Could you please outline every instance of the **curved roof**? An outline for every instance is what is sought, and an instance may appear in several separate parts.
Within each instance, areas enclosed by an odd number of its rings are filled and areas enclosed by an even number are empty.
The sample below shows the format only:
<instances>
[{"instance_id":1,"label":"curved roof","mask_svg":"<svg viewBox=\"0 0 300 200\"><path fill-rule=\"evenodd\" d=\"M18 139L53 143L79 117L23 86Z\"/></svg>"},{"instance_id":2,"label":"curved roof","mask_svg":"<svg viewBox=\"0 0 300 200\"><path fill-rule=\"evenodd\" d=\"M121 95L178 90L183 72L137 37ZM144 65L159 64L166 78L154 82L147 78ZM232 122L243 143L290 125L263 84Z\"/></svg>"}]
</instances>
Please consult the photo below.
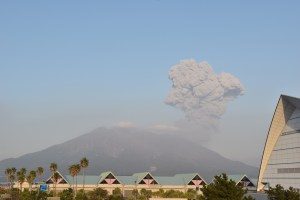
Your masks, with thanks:
<instances>
[{"instance_id":1,"label":"curved roof","mask_svg":"<svg viewBox=\"0 0 300 200\"><path fill-rule=\"evenodd\" d=\"M293 97L285 95L281 95L278 101L272 120L269 129L262 157L259 174L257 186L257 190L262 190L264 186L262 182L264 174L265 171L272 152L276 143L284 128L287 122L296 108L300 108L300 99L298 98Z\"/></svg>"}]
</instances>

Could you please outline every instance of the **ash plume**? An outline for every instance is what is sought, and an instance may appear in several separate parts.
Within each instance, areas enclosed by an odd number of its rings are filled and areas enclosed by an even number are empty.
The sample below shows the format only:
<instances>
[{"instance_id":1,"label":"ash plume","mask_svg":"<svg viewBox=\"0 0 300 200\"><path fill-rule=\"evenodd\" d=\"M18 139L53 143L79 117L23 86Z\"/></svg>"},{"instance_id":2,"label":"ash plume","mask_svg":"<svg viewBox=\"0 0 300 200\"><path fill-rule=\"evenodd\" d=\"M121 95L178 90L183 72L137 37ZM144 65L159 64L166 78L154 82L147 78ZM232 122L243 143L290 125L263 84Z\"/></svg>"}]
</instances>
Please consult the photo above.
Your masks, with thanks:
<instances>
[{"instance_id":1,"label":"ash plume","mask_svg":"<svg viewBox=\"0 0 300 200\"><path fill-rule=\"evenodd\" d=\"M170 68L169 77L173 84L169 93L165 100L165 103L181 110L185 113L185 120L181 121L182 128L190 127L196 131L199 127L209 129L217 128L219 120L226 110L228 103L244 93L244 88L239 79L228 73L224 73L216 74L207 62L202 62L198 63L194 60L184 60Z\"/></svg>"}]
</instances>

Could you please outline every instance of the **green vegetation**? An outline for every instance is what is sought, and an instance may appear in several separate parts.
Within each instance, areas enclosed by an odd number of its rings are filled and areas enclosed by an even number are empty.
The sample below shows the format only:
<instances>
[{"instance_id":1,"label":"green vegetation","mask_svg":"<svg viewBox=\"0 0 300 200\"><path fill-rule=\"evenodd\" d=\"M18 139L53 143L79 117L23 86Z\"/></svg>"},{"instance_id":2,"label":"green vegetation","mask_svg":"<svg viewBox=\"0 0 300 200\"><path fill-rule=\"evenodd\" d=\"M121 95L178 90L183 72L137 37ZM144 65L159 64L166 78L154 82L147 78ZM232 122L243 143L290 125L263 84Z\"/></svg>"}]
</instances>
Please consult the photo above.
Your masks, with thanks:
<instances>
[{"instance_id":1,"label":"green vegetation","mask_svg":"<svg viewBox=\"0 0 300 200\"><path fill-rule=\"evenodd\" d=\"M193 189L189 189L185 192L182 192L174 190L169 190L165 191L161 189L156 192L151 192L151 190L141 189L140 191L136 190L133 190L130 196L125 198L120 188L115 188L110 196L108 193L108 191L101 188L97 188L91 191L86 191L82 190L82 189L78 191L75 197L75 191L71 188L69 188L64 190L57 193L61 200L74 200L72 199L79 200L147 200L152 197L171 198L184 198L192 200L204 200L208 199L221 200L235 200L239 199L244 200L253 200L253 197L243 197L239 196L234 198L231 194L241 194L234 192L229 192L227 197L223 198L223 196L214 194L213 196L199 195L197 191ZM49 197L55 196L53 191L48 193L35 191L29 191L28 189L24 189L22 192L18 189L14 188L11 193L14 200L45 200ZM8 193L4 189L0 190L0 194ZM223 191L226 187L226 185L221 185L224 186ZM294 200L293 198L288 200Z\"/></svg>"},{"instance_id":2,"label":"green vegetation","mask_svg":"<svg viewBox=\"0 0 300 200\"><path fill-rule=\"evenodd\" d=\"M42 192L38 190L38 187L33 187L37 178L41 183L42 175L44 174L44 170L41 166L34 170L28 171L24 167L18 170L14 167L5 169L5 173L7 180L10 184L9 188L7 189L0 188L0 194L9 194L13 200L45 200L49 197L59 196L63 200L110 200L147 200L152 197L161 198L185 198L191 200L254 200L254 198L250 196L246 196L246 191L232 180L228 178L226 174L222 174L218 176L215 176L213 183L204 186L200 192L193 189L187 189L185 193L177 190L167 190L159 189L158 191L154 192L150 190L144 189L139 190L135 189L125 199L123 192L120 188L115 188L110 196L107 190L101 188L97 188L91 191L85 191L84 186L85 182L84 178L85 174L84 171L89 165L87 158L82 158L78 164L74 164L69 167L69 172L73 178L72 188L70 188L57 192L56 189L57 184L61 176L57 171L58 167L56 163L51 163L49 167L52 174L53 190L49 192ZM290 188L285 190L282 186L278 185L266 192L269 200L300 200L300 193L298 193L296 189ZM77 177L81 170L83 175L83 188L77 191ZM26 180L29 185L29 188L24 189L23 184ZM19 188L14 188L13 186L15 181L19 183Z\"/></svg>"},{"instance_id":3,"label":"green vegetation","mask_svg":"<svg viewBox=\"0 0 300 200\"><path fill-rule=\"evenodd\" d=\"M22 186L25 181L26 177L25 178L26 170L27 169L23 168L18 171L17 172L17 180L20 186L20 191L22 191Z\"/></svg>"},{"instance_id":4,"label":"green vegetation","mask_svg":"<svg viewBox=\"0 0 300 200\"><path fill-rule=\"evenodd\" d=\"M11 189L13 190L7 191L3 189L2 188L0 194L8 194L8 192L11 196L11 199L16 200L46 200L49 195L50 197L50 195L44 192L32 191L27 190L29 189L24 189L22 192L18 189L16 188Z\"/></svg>"},{"instance_id":5,"label":"green vegetation","mask_svg":"<svg viewBox=\"0 0 300 200\"><path fill-rule=\"evenodd\" d=\"M107 190L105 190L101 188L95 188L97 189L92 190L94 191L88 192L88 196L90 200L104 200L108 199L108 195L109 197Z\"/></svg>"},{"instance_id":6,"label":"green vegetation","mask_svg":"<svg viewBox=\"0 0 300 200\"><path fill-rule=\"evenodd\" d=\"M16 168L12 167L13 168L7 168L5 171L5 173L7 180L10 184L10 188L13 189L13 184L16 178L16 170L17 172Z\"/></svg>"},{"instance_id":7,"label":"green vegetation","mask_svg":"<svg viewBox=\"0 0 300 200\"><path fill-rule=\"evenodd\" d=\"M89 199L86 192L82 189L78 191L76 196L75 199L76 200L89 200Z\"/></svg>"},{"instance_id":8,"label":"green vegetation","mask_svg":"<svg viewBox=\"0 0 300 200\"><path fill-rule=\"evenodd\" d=\"M42 181L42 177L44 173L44 168L42 167L38 167L36 171L36 174L39 180L40 183Z\"/></svg>"},{"instance_id":9,"label":"green vegetation","mask_svg":"<svg viewBox=\"0 0 300 200\"><path fill-rule=\"evenodd\" d=\"M80 164L74 164L69 167L69 172L73 179L73 191L74 189L74 176L75 178L75 195L76 197L77 190L77 186L78 182L77 177L80 172L81 168Z\"/></svg>"},{"instance_id":10,"label":"green vegetation","mask_svg":"<svg viewBox=\"0 0 300 200\"><path fill-rule=\"evenodd\" d=\"M146 200L152 197L161 198L179 198L196 199L200 199L201 195L198 194L196 190L192 189L188 189L187 192L183 192L175 190L169 190L165 191L162 189L157 190L159 191L153 192L150 190L142 189L139 191L135 189L135 190L132 191L131 196L130 196L126 199L133 200Z\"/></svg>"},{"instance_id":11,"label":"green vegetation","mask_svg":"<svg viewBox=\"0 0 300 200\"><path fill-rule=\"evenodd\" d=\"M69 200L74 198L74 196L73 189L71 188L69 188L64 190L59 194L61 195L59 195L61 200Z\"/></svg>"},{"instance_id":12,"label":"green vegetation","mask_svg":"<svg viewBox=\"0 0 300 200\"><path fill-rule=\"evenodd\" d=\"M54 194L56 194L56 186L59 176L58 172L57 171L58 167L56 163L51 163L49 168L52 174L52 179L54 187Z\"/></svg>"},{"instance_id":13,"label":"green vegetation","mask_svg":"<svg viewBox=\"0 0 300 200\"><path fill-rule=\"evenodd\" d=\"M253 198L249 196L245 197L246 191L240 186L236 185L236 183L232 180L228 179L227 175L226 174L222 174L218 176L215 176L214 182L208 185L204 186L201 190L203 194L200 198L200 199L207 200L249 200L253 199Z\"/></svg>"},{"instance_id":14,"label":"green vegetation","mask_svg":"<svg viewBox=\"0 0 300 200\"><path fill-rule=\"evenodd\" d=\"M83 178L83 189L84 191L85 183L85 170L89 165L89 160L85 157L80 160L80 165L82 170Z\"/></svg>"},{"instance_id":15,"label":"green vegetation","mask_svg":"<svg viewBox=\"0 0 300 200\"><path fill-rule=\"evenodd\" d=\"M123 194L120 188L115 188L112 193L112 195L110 195L108 199L111 200L123 200L124 199Z\"/></svg>"},{"instance_id":16,"label":"green vegetation","mask_svg":"<svg viewBox=\"0 0 300 200\"><path fill-rule=\"evenodd\" d=\"M272 187L267 191L268 197L269 200L299 200L300 198L300 193L297 192L294 188L290 187L290 188L286 190L280 185L276 185L275 188L272 188Z\"/></svg>"},{"instance_id":17,"label":"green vegetation","mask_svg":"<svg viewBox=\"0 0 300 200\"><path fill-rule=\"evenodd\" d=\"M33 190L32 189L32 185L34 184L34 181L36 177L36 171L32 170L33 171L30 171L28 175L27 174L26 179L29 185L29 191Z\"/></svg>"}]
</instances>

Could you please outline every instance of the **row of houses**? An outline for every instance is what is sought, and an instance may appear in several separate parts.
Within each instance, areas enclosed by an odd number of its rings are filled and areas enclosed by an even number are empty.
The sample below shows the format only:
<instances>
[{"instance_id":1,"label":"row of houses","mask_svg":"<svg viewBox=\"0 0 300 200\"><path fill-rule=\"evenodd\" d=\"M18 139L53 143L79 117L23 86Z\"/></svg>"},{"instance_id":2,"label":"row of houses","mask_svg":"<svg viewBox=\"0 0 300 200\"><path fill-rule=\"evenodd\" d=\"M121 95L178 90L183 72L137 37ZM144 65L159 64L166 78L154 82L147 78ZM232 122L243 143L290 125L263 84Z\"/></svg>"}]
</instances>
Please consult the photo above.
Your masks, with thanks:
<instances>
[{"instance_id":1,"label":"row of houses","mask_svg":"<svg viewBox=\"0 0 300 200\"><path fill-rule=\"evenodd\" d=\"M78 175L77 178L73 177L69 175L64 175L58 172L60 176L56 184L56 190L61 191L68 188L76 186L76 178L77 180L77 188L82 190L84 182L84 190L92 190L99 187L106 190L110 193L116 188L120 188L125 196L129 195L133 190L137 190L146 189L155 192L161 189L166 190L174 190L178 191L185 192L189 189L194 189L200 192L200 189L204 186L208 184L198 173L178 174L171 176L154 176L149 172L136 173L130 176L116 176L112 171L108 171L100 174L100 176L94 176L86 175L84 179L82 175ZM253 181L245 175L228 175L229 179L235 181L237 185L239 185L249 190L256 190L255 182ZM54 188L54 181L53 177L49 177L45 182L50 190ZM26 182L22 185L24 189L30 186ZM19 187L19 183L15 183L14 187ZM36 185L32 187L39 187Z\"/></svg>"}]
</instances>

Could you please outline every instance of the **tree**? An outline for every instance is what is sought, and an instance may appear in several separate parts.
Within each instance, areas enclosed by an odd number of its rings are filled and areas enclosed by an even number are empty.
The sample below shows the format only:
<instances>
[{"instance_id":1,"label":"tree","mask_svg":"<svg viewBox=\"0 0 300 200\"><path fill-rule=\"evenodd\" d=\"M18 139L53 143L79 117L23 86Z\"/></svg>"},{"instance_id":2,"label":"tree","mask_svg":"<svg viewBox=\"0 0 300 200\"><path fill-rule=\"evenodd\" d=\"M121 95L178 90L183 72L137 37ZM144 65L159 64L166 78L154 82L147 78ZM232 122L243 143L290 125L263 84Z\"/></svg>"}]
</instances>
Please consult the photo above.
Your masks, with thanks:
<instances>
[{"instance_id":1,"label":"tree","mask_svg":"<svg viewBox=\"0 0 300 200\"><path fill-rule=\"evenodd\" d=\"M164 193L164 190L163 189L159 189L158 191L152 193L152 196L157 197L163 197Z\"/></svg>"},{"instance_id":2,"label":"tree","mask_svg":"<svg viewBox=\"0 0 300 200\"><path fill-rule=\"evenodd\" d=\"M26 170L24 170L25 168L24 169L17 172L17 180L19 184L20 188L21 193L22 191L22 186L25 181L25 176Z\"/></svg>"},{"instance_id":3,"label":"tree","mask_svg":"<svg viewBox=\"0 0 300 200\"><path fill-rule=\"evenodd\" d=\"M40 183L42 180L43 179L41 179L44 173L44 168L42 167L38 167L36 171L37 176L39 180Z\"/></svg>"},{"instance_id":4,"label":"tree","mask_svg":"<svg viewBox=\"0 0 300 200\"><path fill-rule=\"evenodd\" d=\"M75 179L76 177L75 184L75 197L77 193L77 187L78 181L77 177L80 172L81 168L80 164L75 164L74 167Z\"/></svg>"},{"instance_id":5,"label":"tree","mask_svg":"<svg viewBox=\"0 0 300 200\"><path fill-rule=\"evenodd\" d=\"M48 195L47 192L43 192L39 191L37 194L37 199L40 200L47 200Z\"/></svg>"},{"instance_id":6,"label":"tree","mask_svg":"<svg viewBox=\"0 0 300 200\"><path fill-rule=\"evenodd\" d=\"M194 189L188 189L186 193L186 198L189 199L196 199L197 195L197 191Z\"/></svg>"},{"instance_id":7,"label":"tree","mask_svg":"<svg viewBox=\"0 0 300 200\"><path fill-rule=\"evenodd\" d=\"M29 190L31 193L32 189L32 186L36 177L36 171L32 170L33 171L30 171L26 178L27 181L29 185Z\"/></svg>"},{"instance_id":8,"label":"tree","mask_svg":"<svg viewBox=\"0 0 300 200\"><path fill-rule=\"evenodd\" d=\"M80 165L82 169L83 179L83 189L84 191L85 183L85 170L89 165L89 160L85 157L80 160Z\"/></svg>"},{"instance_id":9,"label":"tree","mask_svg":"<svg viewBox=\"0 0 300 200\"><path fill-rule=\"evenodd\" d=\"M183 192L171 189L172 190L168 190L163 194L163 198L186 198L186 196Z\"/></svg>"},{"instance_id":10,"label":"tree","mask_svg":"<svg viewBox=\"0 0 300 200\"><path fill-rule=\"evenodd\" d=\"M58 182L61 177L59 173L58 172L54 172L53 176L52 177L53 182L54 186L54 196L56 196L56 186Z\"/></svg>"},{"instance_id":11,"label":"tree","mask_svg":"<svg viewBox=\"0 0 300 200\"><path fill-rule=\"evenodd\" d=\"M71 165L68 170L69 170L69 174L71 175L73 180L72 184L72 188L74 191L74 185L75 179L74 181L76 174L76 172L75 165Z\"/></svg>"},{"instance_id":12,"label":"tree","mask_svg":"<svg viewBox=\"0 0 300 200\"><path fill-rule=\"evenodd\" d=\"M271 188L267 191L268 197L271 200L285 200L285 193L284 188L280 185L276 185L275 188L269 187Z\"/></svg>"},{"instance_id":13,"label":"tree","mask_svg":"<svg viewBox=\"0 0 300 200\"><path fill-rule=\"evenodd\" d=\"M151 190L147 190L143 188L143 190L142 188L140 192L141 196L142 196L146 199L147 199L151 198L152 194L152 191Z\"/></svg>"},{"instance_id":14,"label":"tree","mask_svg":"<svg viewBox=\"0 0 300 200\"><path fill-rule=\"evenodd\" d=\"M15 167L12 167L11 169L13 174L17 173L15 172L17 171Z\"/></svg>"},{"instance_id":15,"label":"tree","mask_svg":"<svg viewBox=\"0 0 300 200\"><path fill-rule=\"evenodd\" d=\"M229 180L226 174L222 174L218 176L215 176L213 183L209 185L204 186L201 190L203 194L203 199L206 200L243 200L249 197L244 197L244 196L246 192L241 186L236 185L236 184L233 180Z\"/></svg>"},{"instance_id":16,"label":"tree","mask_svg":"<svg viewBox=\"0 0 300 200\"><path fill-rule=\"evenodd\" d=\"M74 197L73 193L73 189L71 188L70 188L63 190L60 194L60 199L63 200L72 200Z\"/></svg>"},{"instance_id":17,"label":"tree","mask_svg":"<svg viewBox=\"0 0 300 200\"><path fill-rule=\"evenodd\" d=\"M19 200L22 198L20 196L21 194L18 188L13 188L12 187L11 192L10 196L11 194L11 199L14 200Z\"/></svg>"},{"instance_id":18,"label":"tree","mask_svg":"<svg viewBox=\"0 0 300 200\"><path fill-rule=\"evenodd\" d=\"M285 191L285 193L286 199L291 200L299 200L300 198L300 193L298 192L297 191L297 190L292 187L289 188L289 189Z\"/></svg>"},{"instance_id":19,"label":"tree","mask_svg":"<svg viewBox=\"0 0 300 200\"><path fill-rule=\"evenodd\" d=\"M286 190L280 185L276 185L275 188L269 187L271 188L267 191L268 197L271 200L298 200L300 199L300 195L294 188L290 187L290 188Z\"/></svg>"},{"instance_id":20,"label":"tree","mask_svg":"<svg viewBox=\"0 0 300 200\"><path fill-rule=\"evenodd\" d=\"M6 177L8 182L10 182L10 181L9 177L11 173L12 173L11 168L6 168L5 173Z\"/></svg>"},{"instance_id":21,"label":"tree","mask_svg":"<svg viewBox=\"0 0 300 200\"><path fill-rule=\"evenodd\" d=\"M5 170L5 174L7 178L7 180L10 184L10 188L12 192L13 186L13 184L16 178L15 173L16 175L16 168L12 167L13 168L8 168Z\"/></svg>"},{"instance_id":22,"label":"tree","mask_svg":"<svg viewBox=\"0 0 300 200\"><path fill-rule=\"evenodd\" d=\"M132 192L132 196L133 196L135 200L138 198L139 194L138 190L137 189L133 189Z\"/></svg>"},{"instance_id":23,"label":"tree","mask_svg":"<svg viewBox=\"0 0 300 200\"><path fill-rule=\"evenodd\" d=\"M26 168L22 167L24 168L22 168L18 171L23 174L26 174L27 171Z\"/></svg>"},{"instance_id":24,"label":"tree","mask_svg":"<svg viewBox=\"0 0 300 200\"><path fill-rule=\"evenodd\" d=\"M54 181L53 178L54 180L54 175L57 173L59 175L57 172L58 167L56 163L52 162L54 163L51 163L49 168L52 174L52 179L53 183L54 187L54 195L56 195L56 185L59 178L57 178L57 181Z\"/></svg>"},{"instance_id":25,"label":"tree","mask_svg":"<svg viewBox=\"0 0 300 200\"><path fill-rule=\"evenodd\" d=\"M36 191L30 191L27 189L23 189L25 190L21 193L20 197L21 195L21 200L33 200L37 199L40 200L45 200L47 199L47 195L44 194L43 196L38 194Z\"/></svg>"},{"instance_id":26,"label":"tree","mask_svg":"<svg viewBox=\"0 0 300 200\"><path fill-rule=\"evenodd\" d=\"M82 189L78 191L77 194L75 198L75 200L88 200L89 199L87 195L83 189Z\"/></svg>"},{"instance_id":27,"label":"tree","mask_svg":"<svg viewBox=\"0 0 300 200\"><path fill-rule=\"evenodd\" d=\"M121 196L122 194L122 192L120 188L115 188L112 192L113 195L117 195Z\"/></svg>"},{"instance_id":28,"label":"tree","mask_svg":"<svg viewBox=\"0 0 300 200\"><path fill-rule=\"evenodd\" d=\"M54 172L56 172L58 168L57 164L55 163L51 163L50 166L50 170L54 175Z\"/></svg>"},{"instance_id":29,"label":"tree","mask_svg":"<svg viewBox=\"0 0 300 200\"><path fill-rule=\"evenodd\" d=\"M107 200L109 195L108 194L107 190L101 188L98 188L94 189L95 190L89 192L88 195L88 197L92 200Z\"/></svg>"},{"instance_id":30,"label":"tree","mask_svg":"<svg viewBox=\"0 0 300 200\"><path fill-rule=\"evenodd\" d=\"M122 190L120 188L116 188L112 191L112 195L110 195L109 199L112 200L122 200L123 198Z\"/></svg>"}]
</instances>

